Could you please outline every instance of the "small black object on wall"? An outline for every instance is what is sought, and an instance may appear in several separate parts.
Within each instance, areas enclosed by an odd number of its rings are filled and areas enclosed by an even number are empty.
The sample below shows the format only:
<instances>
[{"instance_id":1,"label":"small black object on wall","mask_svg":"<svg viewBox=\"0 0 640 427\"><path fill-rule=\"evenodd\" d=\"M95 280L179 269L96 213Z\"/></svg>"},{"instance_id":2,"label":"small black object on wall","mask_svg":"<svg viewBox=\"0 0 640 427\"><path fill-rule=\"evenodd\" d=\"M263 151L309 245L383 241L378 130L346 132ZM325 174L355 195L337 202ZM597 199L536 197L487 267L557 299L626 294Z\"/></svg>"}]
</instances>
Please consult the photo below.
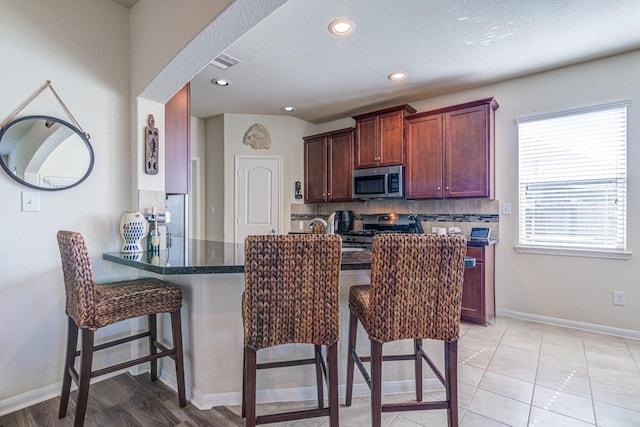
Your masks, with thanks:
<instances>
[{"instance_id":1,"label":"small black object on wall","mask_svg":"<svg viewBox=\"0 0 640 427\"><path fill-rule=\"evenodd\" d=\"M295 184L295 198L298 199L302 199L303 197L303 195L301 191L301 183L300 181L296 181Z\"/></svg>"}]
</instances>

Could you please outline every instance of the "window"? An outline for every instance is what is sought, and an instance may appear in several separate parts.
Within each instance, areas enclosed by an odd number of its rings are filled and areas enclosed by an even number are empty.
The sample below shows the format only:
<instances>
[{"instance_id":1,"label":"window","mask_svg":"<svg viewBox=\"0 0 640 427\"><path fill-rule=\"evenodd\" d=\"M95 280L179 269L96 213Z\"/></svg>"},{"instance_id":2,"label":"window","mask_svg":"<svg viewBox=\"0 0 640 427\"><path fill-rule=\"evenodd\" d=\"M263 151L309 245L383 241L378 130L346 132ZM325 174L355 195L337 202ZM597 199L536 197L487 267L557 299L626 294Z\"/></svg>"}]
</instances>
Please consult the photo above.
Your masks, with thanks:
<instances>
[{"instance_id":1,"label":"window","mask_svg":"<svg viewBox=\"0 0 640 427\"><path fill-rule=\"evenodd\" d=\"M521 246L608 251L624 251L626 244L626 115L628 103L618 103L546 115L518 119L519 145L519 240Z\"/></svg>"}]
</instances>

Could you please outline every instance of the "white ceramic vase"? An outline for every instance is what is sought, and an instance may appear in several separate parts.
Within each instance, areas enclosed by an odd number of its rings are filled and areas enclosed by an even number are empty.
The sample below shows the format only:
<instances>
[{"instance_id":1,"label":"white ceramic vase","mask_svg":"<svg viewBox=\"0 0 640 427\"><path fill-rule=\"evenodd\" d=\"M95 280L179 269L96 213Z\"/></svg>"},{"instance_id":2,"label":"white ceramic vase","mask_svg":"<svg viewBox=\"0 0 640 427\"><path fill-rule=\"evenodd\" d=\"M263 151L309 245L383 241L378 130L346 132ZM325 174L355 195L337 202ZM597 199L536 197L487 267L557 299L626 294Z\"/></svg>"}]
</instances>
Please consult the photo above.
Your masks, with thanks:
<instances>
[{"instance_id":1,"label":"white ceramic vase","mask_svg":"<svg viewBox=\"0 0 640 427\"><path fill-rule=\"evenodd\" d=\"M139 253L144 251L140 243L143 238L147 236L148 232L148 224L141 212L137 211L125 211L121 218L120 225L120 232L124 242L121 251L123 254Z\"/></svg>"}]
</instances>

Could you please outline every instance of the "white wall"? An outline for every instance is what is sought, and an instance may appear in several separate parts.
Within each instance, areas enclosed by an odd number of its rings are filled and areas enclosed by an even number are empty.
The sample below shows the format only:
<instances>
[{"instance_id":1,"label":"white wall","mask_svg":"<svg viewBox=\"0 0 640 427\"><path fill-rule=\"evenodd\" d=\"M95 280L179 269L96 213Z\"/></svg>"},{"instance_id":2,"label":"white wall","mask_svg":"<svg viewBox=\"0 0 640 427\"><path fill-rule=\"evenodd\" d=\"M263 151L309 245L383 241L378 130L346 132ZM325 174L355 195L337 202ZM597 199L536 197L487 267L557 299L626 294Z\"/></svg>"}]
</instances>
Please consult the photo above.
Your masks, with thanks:
<instances>
[{"instance_id":1,"label":"white wall","mask_svg":"<svg viewBox=\"0 0 640 427\"><path fill-rule=\"evenodd\" d=\"M224 190L226 186L224 170L224 116L220 115L206 120L205 128L206 148L206 160L205 164L206 174L206 199L204 203L203 213L205 217L206 233L206 239L217 241L224 241L224 217L225 213L224 204Z\"/></svg>"},{"instance_id":2,"label":"white wall","mask_svg":"<svg viewBox=\"0 0 640 427\"><path fill-rule=\"evenodd\" d=\"M302 135L315 133L315 126L309 123L293 117L280 116L224 114L224 179L225 183L224 212L224 241L233 242L234 238L235 205L234 184L235 155L242 154L277 156L283 156L283 168L282 173L283 191L282 195L283 205L281 210L284 233L289 232L289 220L291 213L290 204L296 202L294 187L295 180L304 181L304 169ZM267 150L262 149L256 150L242 143L243 137L248 128L257 123L264 125L269 131L272 143L271 148Z\"/></svg>"},{"instance_id":3,"label":"white wall","mask_svg":"<svg viewBox=\"0 0 640 427\"><path fill-rule=\"evenodd\" d=\"M0 415L7 408L33 398L35 390L55 397L59 392L58 383L61 377L66 334L65 295L56 232L61 229L77 230L84 234L91 254L96 278L131 276L132 272L100 259L101 252L118 250L121 243L118 227L121 214L129 205L131 174L130 160L129 46L127 10L113 2L101 0L58 0L54 2L31 0L0 0L0 50L5 60L0 70L0 117L2 121L49 79L84 130L91 134L90 141L95 152L95 167L85 183L69 190L51 192L39 191L41 211L37 212L21 212L21 192L29 189L0 173L0 237L0 262L2 273L0 284ZM48 89L20 115L47 114L70 120ZM107 328L100 336L113 333L117 330ZM102 364L102 357L98 356L97 365Z\"/></svg>"},{"instance_id":4,"label":"white wall","mask_svg":"<svg viewBox=\"0 0 640 427\"><path fill-rule=\"evenodd\" d=\"M514 247L518 242L518 148L516 118L540 113L557 111L627 99L631 101L628 111L628 251L635 252L640 250L640 197L637 190L640 186L640 101L640 86L637 81L640 70L640 50L630 53L499 83L409 103L419 111L426 111L488 97L495 96L500 106L496 113L496 200L512 203L512 215L500 217L500 241L496 248L496 302L498 312L534 319L640 337L640 288L637 273L640 269L640 260L635 254L628 260L619 260L551 255L537 255L515 252ZM350 126L349 118L317 125L316 131L328 131ZM626 292L626 306L613 306L612 301L612 290Z\"/></svg>"},{"instance_id":5,"label":"white wall","mask_svg":"<svg viewBox=\"0 0 640 427\"><path fill-rule=\"evenodd\" d=\"M206 217L205 211L206 203L206 145L205 120L192 117L190 130L191 158L197 167L192 167L192 184L190 198L190 203L197 212L189 218L190 224L189 232L191 238L198 239L206 239L205 233L206 227L205 221Z\"/></svg>"},{"instance_id":6,"label":"white wall","mask_svg":"<svg viewBox=\"0 0 640 427\"><path fill-rule=\"evenodd\" d=\"M630 330L640 336L640 290L637 274L640 269L640 259L637 254L640 248L640 195L637 190L640 186L640 86L637 81L640 70L640 51L474 89L413 103L418 112L495 95L500 105L496 113L496 200L512 203L512 215L500 217L500 241L496 248L496 302L499 311L510 311ZM628 260L622 260L516 253L514 247L518 242L518 152L516 118L524 116L616 101L626 99L631 101L628 112L628 249L635 254ZM612 290L625 291L627 306L613 306L612 301Z\"/></svg>"}]
</instances>

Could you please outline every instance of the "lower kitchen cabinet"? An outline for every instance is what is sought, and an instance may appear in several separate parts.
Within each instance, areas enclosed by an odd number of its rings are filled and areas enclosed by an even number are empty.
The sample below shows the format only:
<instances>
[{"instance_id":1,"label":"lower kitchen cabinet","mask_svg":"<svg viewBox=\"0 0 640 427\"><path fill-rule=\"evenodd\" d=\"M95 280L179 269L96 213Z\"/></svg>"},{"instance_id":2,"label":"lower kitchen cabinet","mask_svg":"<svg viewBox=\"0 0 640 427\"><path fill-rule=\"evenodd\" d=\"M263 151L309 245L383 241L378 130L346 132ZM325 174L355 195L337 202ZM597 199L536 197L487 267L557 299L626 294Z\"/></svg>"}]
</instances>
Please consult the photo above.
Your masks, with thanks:
<instances>
[{"instance_id":1,"label":"lower kitchen cabinet","mask_svg":"<svg viewBox=\"0 0 640 427\"><path fill-rule=\"evenodd\" d=\"M476 266L465 269L462 298L461 321L487 326L495 317L495 245L475 247L467 247L467 255L476 259Z\"/></svg>"}]
</instances>

